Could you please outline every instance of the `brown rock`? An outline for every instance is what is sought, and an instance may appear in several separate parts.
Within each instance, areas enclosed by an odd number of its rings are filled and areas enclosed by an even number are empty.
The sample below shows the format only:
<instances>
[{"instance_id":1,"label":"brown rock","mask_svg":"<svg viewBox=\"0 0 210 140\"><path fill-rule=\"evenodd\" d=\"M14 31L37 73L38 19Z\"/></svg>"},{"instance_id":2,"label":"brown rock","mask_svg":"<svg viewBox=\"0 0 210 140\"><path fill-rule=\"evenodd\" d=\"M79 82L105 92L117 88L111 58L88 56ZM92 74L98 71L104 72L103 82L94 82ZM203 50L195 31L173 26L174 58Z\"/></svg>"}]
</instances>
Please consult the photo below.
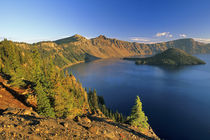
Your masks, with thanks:
<instances>
[{"instance_id":1,"label":"brown rock","mask_svg":"<svg viewBox=\"0 0 210 140\"><path fill-rule=\"evenodd\" d=\"M39 117L38 113L34 112L36 111L25 109L11 108L7 108L3 113L4 114L8 114L23 115L27 115L37 117Z\"/></svg>"},{"instance_id":2,"label":"brown rock","mask_svg":"<svg viewBox=\"0 0 210 140\"><path fill-rule=\"evenodd\" d=\"M21 111L17 114L20 115L27 115L37 117L39 117L38 113L37 113L32 110L25 109L21 109Z\"/></svg>"},{"instance_id":3,"label":"brown rock","mask_svg":"<svg viewBox=\"0 0 210 140\"><path fill-rule=\"evenodd\" d=\"M64 125L64 127L68 128L67 127L69 126L67 122L65 122Z\"/></svg>"},{"instance_id":4,"label":"brown rock","mask_svg":"<svg viewBox=\"0 0 210 140\"><path fill-rule=\"evenodd\" d=\"M112 139L117 139L117 138L114 133L115 132L109 131L107 131L104 135L104 136L109 138Z\"/></svg>"},{"instance_id":5,"label":"brown rock","mask_svg":"<svg viewBox=\"0 0 210 140\"><path fill-rule=\"evenodd\" d=\"M99 135L98 134L100 133L99 128L100 127L94 126L93 126L88 129L91 133Z\"/></svg>"},{"instance_id":6,"label":"brown rock","mask_svg":"<svg viewBox=\"0 0 210 140\"><path fill-rule=\"evenodd\" d=\"M12 108L8 108L2 113L5 114L16 114L21 111L19 110L21 109Z\"/></svg>"},{"instance_id":7,"label":"brown rock","mask_svg":"<svg viewBox=\"0 0 210 140\"><path fill-rule=\"evenodd\" d=\"M37 128L36 127L35 132L39 132L40 130L41 129Z\"/></svg>"},{"instance_id":8,"label":"brown rock","mask_svg":"<svg viewBox=\"0 0 210 140\"><path fill-rule=\"evenodd\" d=\"M83 117L82 120L83 121L87 123L91 123L91 120L86 116L87 117Z\"/></svg>"}]
</instances>

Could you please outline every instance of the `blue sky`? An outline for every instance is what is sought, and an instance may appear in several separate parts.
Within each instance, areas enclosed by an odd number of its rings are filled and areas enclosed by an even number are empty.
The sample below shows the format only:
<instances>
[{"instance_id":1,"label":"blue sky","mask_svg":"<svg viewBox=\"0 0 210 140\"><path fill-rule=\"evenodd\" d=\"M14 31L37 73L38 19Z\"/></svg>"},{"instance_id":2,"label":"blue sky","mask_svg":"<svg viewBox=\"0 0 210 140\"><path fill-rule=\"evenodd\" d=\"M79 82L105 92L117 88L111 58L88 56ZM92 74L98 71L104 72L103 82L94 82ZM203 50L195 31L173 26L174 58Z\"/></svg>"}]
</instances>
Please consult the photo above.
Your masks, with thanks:
<instances>
[{"instance_id":1,"label":"blue sky","mask_svg":"<svg viewBox=\"0 0 210 140\"><path fill-rule=\"evenodd\" d=\"M31 42L35 42L43 40L53 40L78 34L82 35L88 38L92 38L100 35L101 34L111 38L116 38L124 40L148 43L171 40L179 38L194 38L197 40L204 42L210 42L210 0L1 0L0 3L1 6L0 11L1 15L0 26L0 38L6 38L17 41Z\"/></svg>"}]
</instances>

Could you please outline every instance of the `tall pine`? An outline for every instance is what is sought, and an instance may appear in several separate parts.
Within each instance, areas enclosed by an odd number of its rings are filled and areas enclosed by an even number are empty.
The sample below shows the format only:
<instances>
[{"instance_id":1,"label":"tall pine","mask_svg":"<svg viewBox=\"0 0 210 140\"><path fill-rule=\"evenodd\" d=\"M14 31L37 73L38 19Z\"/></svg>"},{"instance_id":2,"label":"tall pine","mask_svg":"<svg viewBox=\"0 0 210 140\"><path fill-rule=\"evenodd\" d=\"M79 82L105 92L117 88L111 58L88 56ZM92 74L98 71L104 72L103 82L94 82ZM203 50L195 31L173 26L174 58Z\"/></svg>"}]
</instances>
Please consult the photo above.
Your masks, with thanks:
<instances>
[{"instance_id":1,"label":"tall pine","mask_svg":"<svg viewBox=\"0 0 210 140\"><path fill-rule=\"evenodd\" d=\"M37 83L36 88L35 86L35 91L37 95L37 110L39 114L44 116L47 117L53 117L54 119L55 115L54 111L50 104L50 101L43 89L43 88L40 83Z\"/></svg>"},{"instance_id":2,"label":"tall pine","mask_svg":"<svg viewBox=\"0 0 210 140\"><path fill-rule=\"evenodd\" d=\"M148 119L145 115L145 114L142 110L142 104L140 100L139 95L138 97L137 95L135 104L132 109L131 114L128 118L129 123L133 126L135 126L141 129L142 128L148 128L149 126L148 122L147 124Z\"/></svg>"},{"instance_id":3,"label":"tall pine","mask_svg":"<svg viewBox=\"0 0 210 140\"><path fill-rule=\"evenodd\" d=\"M33 52L34 68L32 72L33 76L33 81L35 84L35 92L37 96L37 110L39 114L48 117L55 117L54 109L51 107L50 100L47 94L47 92L45 92L47 87L45 87L45 79L44 74L41 68L41 62L40 55L38 51L39 50L33 50Z\"/></svg>"}]
</instances>

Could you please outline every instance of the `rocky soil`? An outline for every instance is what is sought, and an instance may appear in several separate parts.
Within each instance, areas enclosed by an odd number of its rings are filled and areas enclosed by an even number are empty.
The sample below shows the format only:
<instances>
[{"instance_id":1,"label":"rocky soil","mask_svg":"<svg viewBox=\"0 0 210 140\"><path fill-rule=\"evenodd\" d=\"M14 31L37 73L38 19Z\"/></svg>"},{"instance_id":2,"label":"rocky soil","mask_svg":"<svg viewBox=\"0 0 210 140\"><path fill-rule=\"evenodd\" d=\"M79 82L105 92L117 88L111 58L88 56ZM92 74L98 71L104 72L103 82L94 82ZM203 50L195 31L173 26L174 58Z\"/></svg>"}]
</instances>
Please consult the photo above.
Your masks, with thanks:
<instances>
[{"instance_id":1,"label":"rocky soil","mask_svg":"<svg viewBox=\"0 0 210 140\"><path fill-rule=\"evenodd\" d=\"M14 89L12 89L9 87L5 85L6 80L4 79L0 76L0 110L3 110L9 107L18 108L19 108L29 109L29 107L27 107L24 103L17 99L20 98L21 98Z\"/></svg>"},{"instance_id":2,"label":"rocky soil","mask_svg":"<svg viewBox=\"0 0 210 140\"><path fill-rule=\"evenodd\" d=\"M77 116L74 120L70 119L61 119L45 118L37 114L32 108L27 106L21 98L20 93L25 91L7 86L7 85L3 78L0 75L0 140L23 139L37 140L42 139L62 140L71 139L111 139L118 140L145 139L158 139L152 129L148 130L141 130L134 128L127 124L117 123L107 118L96 115L90 115Z\"/></svg>"},{"instance_id":3,"label":"rocky soil","mask_svg":"<svg viewBox=\"0 0 210 140\"><path fill-rule=\"evenodd\" d=\"M137 129L133 128L126 124L116 123L111 120L97 116L92 115L77 117L74 120L70 119L59 119L45 118L40 116L35 112L31 110L23 109L19 109L9 108L1 112L0 119L0 139L30 139L34 140L45 139L57 139L55 140L64 139L117 139L115 140L123 139L127 140L134 139L158 139L158 137L154 134L152 130L148 131L149 132L144 132L144 134Z\"/></svg>"}]
</instances>

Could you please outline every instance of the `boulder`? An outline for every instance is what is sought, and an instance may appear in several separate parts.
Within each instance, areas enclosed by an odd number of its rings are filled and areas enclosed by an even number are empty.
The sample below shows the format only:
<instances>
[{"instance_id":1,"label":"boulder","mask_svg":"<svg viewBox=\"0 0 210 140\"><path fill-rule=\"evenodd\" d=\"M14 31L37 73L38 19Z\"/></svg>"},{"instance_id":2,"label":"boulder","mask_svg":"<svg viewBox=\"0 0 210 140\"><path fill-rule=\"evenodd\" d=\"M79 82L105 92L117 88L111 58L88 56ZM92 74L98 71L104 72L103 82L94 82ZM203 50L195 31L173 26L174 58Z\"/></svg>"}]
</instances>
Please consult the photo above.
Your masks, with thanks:
<instances>
[{"instance_id":1,"label":"boulder","mask_svg":"<svg viewBox=\"0 0 210 140\"><path fill-rule=\"evenodd\" d=\"M103 134L104 136L111 139L117 139L113 131L105 130L104 129Z\"/></svg>"},{"instance_id":2,"label":"boulder","mask_svg":"<svg viewBox=\"0 0 210 140\"><path fill-rule=\"evenodd\" d=\"M27 109L12 108L8 108L4 111L3 112L2 114L9 114L20 115L24 115L36 117L39 117L38 113L35 112L35 111Z\"/></svg>"},{"instance_id":3,"label":"boulder","mask_svg":"<svg viewBox=\"0 0 210 140\"><path fill-rule=\"evenodd\" d=\"M98 126L91 126L88 130L92 133L98 135L100 133L99 128Z\"/></svg>"},{"instance_id":4,"label":"boulder","mask_svg":"<svg viewBox=\"0 0 210 140\"><path fill-rule=\"evenodd\" d=\"M86 116L82 118L82 121L86 123L91 123L91 120Z\"/></svg>"}]
</instances>

